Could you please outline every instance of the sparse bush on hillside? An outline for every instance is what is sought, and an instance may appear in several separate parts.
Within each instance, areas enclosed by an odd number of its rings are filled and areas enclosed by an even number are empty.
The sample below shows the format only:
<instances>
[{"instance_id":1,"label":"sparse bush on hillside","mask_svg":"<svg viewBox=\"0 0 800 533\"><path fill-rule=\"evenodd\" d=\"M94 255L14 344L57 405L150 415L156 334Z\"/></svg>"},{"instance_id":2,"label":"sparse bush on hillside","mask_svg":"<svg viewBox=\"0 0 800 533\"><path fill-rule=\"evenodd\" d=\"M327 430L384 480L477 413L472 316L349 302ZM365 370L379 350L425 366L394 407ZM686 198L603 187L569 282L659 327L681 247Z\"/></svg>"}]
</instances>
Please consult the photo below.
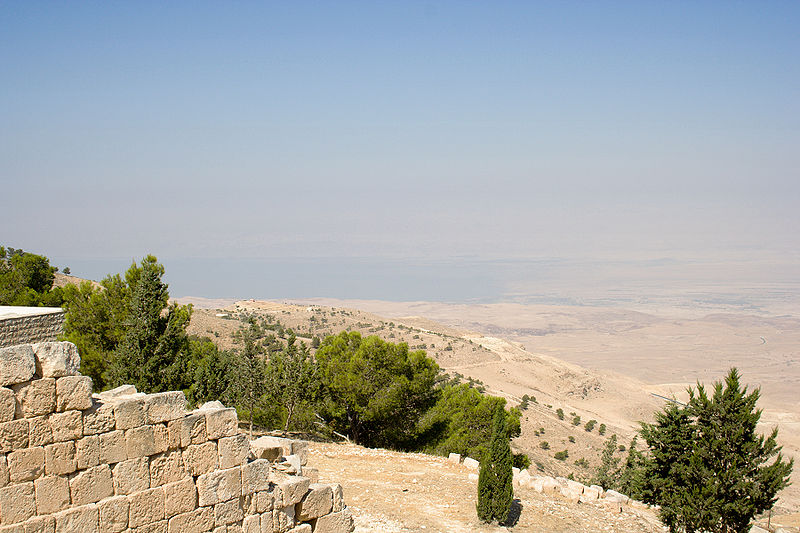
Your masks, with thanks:
<instances>
[{"instance_id":1,"label":"sparse bush on hillside","mask_svg":"<svg viewBox=\"0 0 800 533\"><path fill-rule=\"evenodd\" d=\"M579 415L575 415L572 420L572 425L577 426L579 426L581 423L581 418Z\"/></svg>"},{"instance_id":2,"label":"sparse bush on hillside","mask_svg":"<svg viewBox=\"0 0 800 533\"><path fill-rule=\"evenodd\" d=\"M596 420L592 419L587 422L584 426L585 431L587 432L591 432L594 428L597 422Z\"/></svg>"},{"instance_id":3,"label":"sparse bush on hillside","mask_svg":"<svg viewBox=\"0 0 800 533\"><path fill-rule=\"evenodd\" d=\"M564 420L565 417L564 412L562 408L558 408L556 411L557 416L559 419L560 420Z\"/></svg>"},{"instance_id":4,"label":"sparse bush on hillside","mask_svg":"<svg viewBox=\"0 0 800 533\"><path fill-rule=\"evenodd\" d=\"M606 425L601 423L598 429L598 433L602 436L605 435L606 431Z\"/></svg>"},{"instance_id":5,"label":"sparse bush on hillside","mask_svg":"<svg viewBox=\"0 0 800 533\"><path fill-rule=\"evenodd\" d=\"M568 441L571 443L575 443L575 437L570 435L569 437L568 435Z\"/></svg>"},{"instance_id":6,"label":"sparse bush on hillside","mask_svg":"<svg viewBox=\"0 0 800 533\"><path fill-rule=\"evenodd\" d=\"M542 441L539 443L539 447L544 450L548 450L550 447L549 443L546 441Z\"/></svg>"},{"instance_id":7,"label":"sparse bush on hillside","mask_svg":"<svg viewBox=\"0 0 800 533\"><path fill-rule=\"evenodd\" d=\"M557 452L554 454L554 458L561 461L565 461L569 456L569 454L567 450L565 448L565 450Z\"/></svg>"}]
</instances>

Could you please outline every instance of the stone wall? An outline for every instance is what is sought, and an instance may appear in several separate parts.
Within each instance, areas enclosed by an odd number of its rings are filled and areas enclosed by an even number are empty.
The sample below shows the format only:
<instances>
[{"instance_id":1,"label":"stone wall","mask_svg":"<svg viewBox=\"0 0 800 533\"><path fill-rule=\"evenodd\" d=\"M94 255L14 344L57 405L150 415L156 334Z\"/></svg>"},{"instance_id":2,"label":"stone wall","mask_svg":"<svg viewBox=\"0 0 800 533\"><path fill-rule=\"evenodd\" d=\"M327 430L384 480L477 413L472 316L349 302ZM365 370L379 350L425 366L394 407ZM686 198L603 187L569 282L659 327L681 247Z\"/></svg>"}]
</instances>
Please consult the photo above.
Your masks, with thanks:
<instances>
[{"instance_id":1,"label":"stone wall","mask_svg":"<svg viewBox=\"0 0 800 533\"><path fill-rule=\"evenodd\" d=\"M258 439L252 443L239 431L236 411L215 402L187 412L185 396L180 391L145 395L128 386L93 395L91 379L79 374L80 356L72 343L47 342L0 349L0 533L136 533L311 533L350 533L354 523L344 504L340 485L320 484L303 474L305 443L280 439ZM305 471L314 477L313 468Z\"/></svg>"},{"instance_id":2,"label":"stone wall","mask_svg":"<svg viewBox=\"0 0 800 533\"><path fill-rule=\"evenodd\" d=\"M55 341L63 331L64 313L60 308L34 308L0 307L0 348L28 343L35 343L47 341Z\"/></svg>"}]
</instances>

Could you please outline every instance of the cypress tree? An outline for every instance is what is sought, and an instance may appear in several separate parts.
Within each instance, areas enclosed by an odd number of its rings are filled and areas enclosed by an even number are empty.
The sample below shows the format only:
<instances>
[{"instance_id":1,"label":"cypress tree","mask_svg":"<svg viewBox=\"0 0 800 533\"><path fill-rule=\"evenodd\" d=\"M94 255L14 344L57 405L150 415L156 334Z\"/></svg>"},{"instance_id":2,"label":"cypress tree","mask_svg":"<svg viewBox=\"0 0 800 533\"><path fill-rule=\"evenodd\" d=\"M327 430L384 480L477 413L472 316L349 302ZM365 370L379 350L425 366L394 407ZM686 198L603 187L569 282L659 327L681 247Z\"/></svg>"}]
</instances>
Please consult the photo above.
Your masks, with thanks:
<instances>
[{"instance_id":1,"label":"cypress tree","mask_svg":"<svg viewBox=\"0 0 800 533\"><path fill-rule=\"evenodd\" d=\"M485 522L497 521L499 524L507 521L513 498L513 460L510 448L508 430L506 426L506 416L504 410L498 410L494 417L491 447L481 464L478 483L478 502L476 507L479 519Z\"/></svg>"}]
</instances>

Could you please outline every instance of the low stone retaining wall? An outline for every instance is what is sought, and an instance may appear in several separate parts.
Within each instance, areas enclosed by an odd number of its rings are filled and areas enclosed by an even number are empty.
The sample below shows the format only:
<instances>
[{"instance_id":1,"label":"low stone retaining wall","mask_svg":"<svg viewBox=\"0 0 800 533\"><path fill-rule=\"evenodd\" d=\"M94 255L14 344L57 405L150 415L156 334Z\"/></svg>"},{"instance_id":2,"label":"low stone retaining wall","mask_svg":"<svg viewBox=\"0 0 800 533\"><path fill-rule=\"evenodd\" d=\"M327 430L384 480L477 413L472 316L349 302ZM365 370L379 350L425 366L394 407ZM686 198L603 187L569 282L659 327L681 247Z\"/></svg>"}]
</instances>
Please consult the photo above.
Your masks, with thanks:
<instances>
[{"instance_id":1,"label":"low stone retaining wall","mask_svg":"<svg viewBox=\"0 0 800 533\"><path fill-rule=\"evenodd\" d=\"M236 410L214 402L188 412L183 392L143 394L128 386L93 395L91 378L79 375L80 357L72 343L48 342L0 349L0 533L211 533L350 533L354 526L338 484L318 484L314 469L306 469L310 477L303 475L304 443L282 439L249 441L238 429Z\"/></svg>"},{"instance_id":2,"label":"low stone retaining wall","mask_svg":"<svg viewBox=\"0 0 800 533\"><path fill-rule=\"evenodd\" d=\"M63 331L63 325L65 318L64 312L59 308L35 308L0 306L0 348L27 343L35 343L47 341L55 341Z\"/></svg>"}]
</instances>

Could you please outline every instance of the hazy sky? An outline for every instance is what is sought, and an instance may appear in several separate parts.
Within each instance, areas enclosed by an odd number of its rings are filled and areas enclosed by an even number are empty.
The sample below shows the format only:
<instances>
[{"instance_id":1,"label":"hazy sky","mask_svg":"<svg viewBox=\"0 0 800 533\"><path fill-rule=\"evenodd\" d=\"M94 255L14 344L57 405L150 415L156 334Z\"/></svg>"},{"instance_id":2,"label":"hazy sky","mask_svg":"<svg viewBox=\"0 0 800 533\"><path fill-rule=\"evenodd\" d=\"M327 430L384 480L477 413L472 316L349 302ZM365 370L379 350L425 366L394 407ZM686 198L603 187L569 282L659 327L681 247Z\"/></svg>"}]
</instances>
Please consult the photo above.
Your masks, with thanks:
<instances>
[{"instance_id":1,"label":"hazy sky","mask_svg":"<svg viewBox=\"0 0 800 533\"><path fill-rule=\"evenodd\" d=\"M738 2L54 2L0 1L0 243L63 258L137 258L149 252L166 261L190 258L373 257L452 258L552 257L599 254L689 255L720 249L749 253L762 249L799 256L800 212L800 2Z\"/></svg>"}]
</instances>

